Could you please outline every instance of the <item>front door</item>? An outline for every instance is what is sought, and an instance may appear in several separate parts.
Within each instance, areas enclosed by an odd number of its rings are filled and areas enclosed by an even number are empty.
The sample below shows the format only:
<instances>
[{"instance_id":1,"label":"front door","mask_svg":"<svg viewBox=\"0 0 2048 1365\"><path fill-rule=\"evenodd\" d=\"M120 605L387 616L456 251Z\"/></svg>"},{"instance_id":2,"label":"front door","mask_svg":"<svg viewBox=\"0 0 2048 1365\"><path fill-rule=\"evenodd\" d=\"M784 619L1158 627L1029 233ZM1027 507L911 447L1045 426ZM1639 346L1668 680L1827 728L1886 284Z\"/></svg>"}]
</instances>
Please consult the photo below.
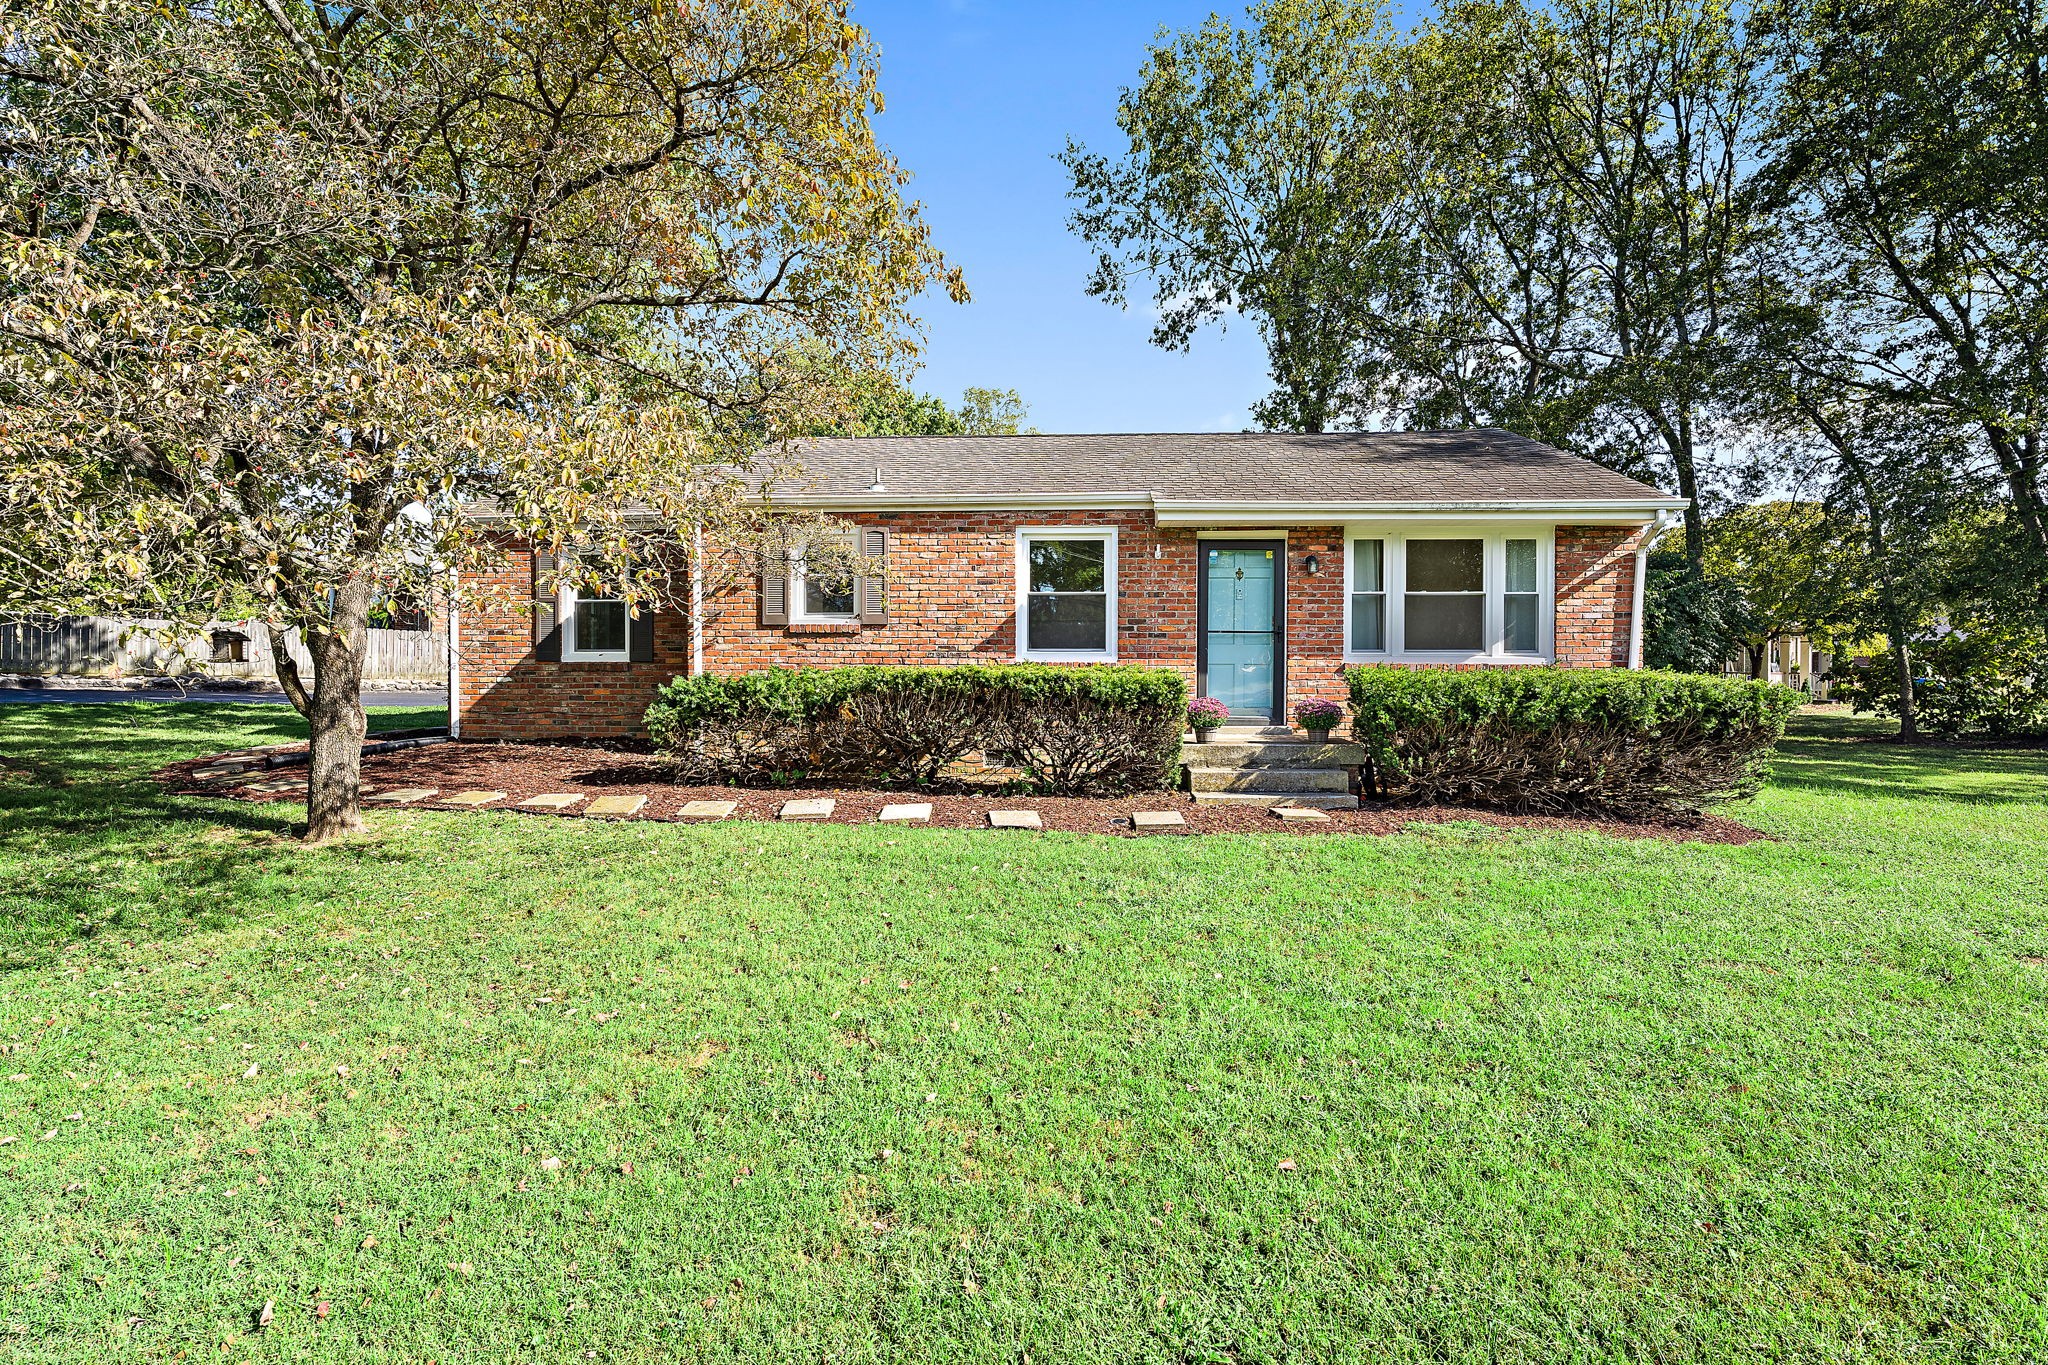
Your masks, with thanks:
<instances>
[{"instance_id":1,"label":"front door","mask_svg":"<svg viewBox=\"0 0 2048 1365\"><path fill-rule=\"evenodd\" d=\"M1284 691L1284 541L1207 541L1201 542L1203 567L1198 596L1198 687L1201 693L1226 703L1233 718L1264 724L1278 722Z\"/></svg>"}]
</instances>

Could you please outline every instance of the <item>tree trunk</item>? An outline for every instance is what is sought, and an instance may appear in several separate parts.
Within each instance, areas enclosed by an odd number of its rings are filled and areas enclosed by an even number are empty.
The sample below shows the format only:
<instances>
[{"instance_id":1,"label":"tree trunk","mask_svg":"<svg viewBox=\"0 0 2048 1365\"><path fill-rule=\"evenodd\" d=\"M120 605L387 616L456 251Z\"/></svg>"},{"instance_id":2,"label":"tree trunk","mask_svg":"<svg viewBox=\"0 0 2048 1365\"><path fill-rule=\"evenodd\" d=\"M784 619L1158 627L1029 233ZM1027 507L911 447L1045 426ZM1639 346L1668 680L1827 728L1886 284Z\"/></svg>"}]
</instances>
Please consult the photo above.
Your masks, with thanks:
<instances>
[{"instance_id":1,"label":"tree trunk","mask_svg":"<svg viewBox=\"0 0 2048 1365\"><path fill-rule=\"evenodd\" d=\"M310 732L306 843L324 845L364 831L360 805L360 757L367 724L360 697L371 589L367 580L354 577L335 589L330 617L305 632L305 644L314 666L313 687L308 691L282 646L281 631L271 631L281 684L294 705L306 716Z\"/></svg>"},{"instance_id":2,"label":"tree trunk","mask_svg":"<svg viewBox=\"0 0 2048 1365\"><path fill-rule=\"evenodd\" d=\"M1903 633L1902 620L1895 628L1892 644L1892 652L1900 690L1899 712L1901 741L1912 742L1919 738L1917 727L1917 706L1914 688L1914 673L1910 649Z\"/></svg>"}]
</instances>

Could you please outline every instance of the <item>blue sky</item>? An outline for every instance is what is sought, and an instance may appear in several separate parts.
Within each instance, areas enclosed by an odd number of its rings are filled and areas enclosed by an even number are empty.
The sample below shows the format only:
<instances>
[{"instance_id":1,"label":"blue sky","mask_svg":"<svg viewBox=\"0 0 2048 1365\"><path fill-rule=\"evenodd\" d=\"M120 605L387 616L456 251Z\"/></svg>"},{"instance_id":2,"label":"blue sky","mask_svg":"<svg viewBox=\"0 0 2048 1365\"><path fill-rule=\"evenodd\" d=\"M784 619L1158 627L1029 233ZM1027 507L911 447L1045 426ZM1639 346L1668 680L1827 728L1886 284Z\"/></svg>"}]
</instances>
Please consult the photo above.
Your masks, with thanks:
<instances>
[{"instance_id":1,"label":"blue sky","mask_svg":"<svg viewBox=\"0 0 2048 1365\"><path fill-rule=\"evenodd\" d=\"M924 367L913 383L954 403L967 384L1018 389L1030 405L1032 423L1045 432L1240 430L1249 423L1248 408L1268 389L1262 348L1248 326L1203 332L1188 355L1160 350L1147 341L1152 320L1142 297L1124 312L1083 293L1092 256L1067 227L1066 173L1053 159L1070 135L1104 154L1122 150L1114 115L1118 90L1134 80L1145 49L1159 27L1192 28L1216 9L1236 18L1242 6L1226 3L957 0L855 0L854 15L878 43L886 111L877 122L878 134L914 176L908 192L924 202L937 246L965 272L974 300L963 307L929 295L919 308L930 329Z\"/></svg>"}]
</instances>

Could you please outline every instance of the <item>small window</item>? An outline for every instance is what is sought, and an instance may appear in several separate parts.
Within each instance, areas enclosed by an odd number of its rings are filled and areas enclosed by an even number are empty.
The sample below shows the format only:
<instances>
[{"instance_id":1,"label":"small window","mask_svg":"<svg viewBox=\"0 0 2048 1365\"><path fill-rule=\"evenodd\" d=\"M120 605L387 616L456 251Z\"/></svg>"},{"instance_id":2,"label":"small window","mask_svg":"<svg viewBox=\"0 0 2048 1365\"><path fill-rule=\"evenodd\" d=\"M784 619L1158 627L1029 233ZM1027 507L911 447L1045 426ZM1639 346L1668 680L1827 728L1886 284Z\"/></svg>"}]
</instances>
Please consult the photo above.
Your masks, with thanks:
<instances>
[{"instance_id":1,"label":"small window","mask_svg":"<svg viewBox=\"0 0 2048 1365\"><path fill-rule=\"evenodd\" d=\"M1504 648L1509 653L1533 654L1539 652L1538 636L1540 616L1538 558L1538 542L1532 539L1510 539L1505 542L1505 576L1503 602Z\"/></svg>"},{"instance_id":2,"label":"small window","mask_svg":"<svg viewBox=\"0 0 2048 1365\"><path fill-rule=\"evenodd\" d=\"M793 620L811 622L854 621L857 617L856 587L849 562L843 561L836 566L822 567L817 574L810 573L804 560L800 557L795 563L792 576L791 602L795 605Z\"/></svg>"},{"instance_id":3,"label":"small window","mask_svg":"<svg viewBox=\"0 0 2048 1365\"><path fill-rule=\"evenodd\" d=\"M1352 542L1349 647L1352 652L1368 653L1385 652L1385 541L1361 539Z\"/></svg>"},{"instance_id":4,"label":"small window","mask_svg":"<svg viewBox=\"0 0 2048 1365\"><path fill-rule=\"evenodd\" d=\"M1415 651L1446 651L1481 652L1485 647L1484 541L1476 539L1410 540L1407 544L1404 617L1406 648Z\"/></svg>"},{"instance_id":5,"label":"small window","mask_svg":"<svg viewBox=\"0 0 2048 1365\"><path fill-rule=\"evenodd\" d=\"M1050 530L1023 534L1020 549L1021 597L1019 654L1030 657L1077 659L1113 657L1115 636L1114 587L1115 533L1070 533Z\"/></svg>"},{"instance_id":6,"label":"small window","mask_svg":"<svg viewBox=\"0 0 2048 1365\"><path fill-rule=\"evenodd\" d=\"M622 599L583 595L572 589L564 589L561 616L564 626L561 657L566 661L603 662L623 662L629 659L628 625L629 613L627 605Z\"/></svg>"}]
</instances>

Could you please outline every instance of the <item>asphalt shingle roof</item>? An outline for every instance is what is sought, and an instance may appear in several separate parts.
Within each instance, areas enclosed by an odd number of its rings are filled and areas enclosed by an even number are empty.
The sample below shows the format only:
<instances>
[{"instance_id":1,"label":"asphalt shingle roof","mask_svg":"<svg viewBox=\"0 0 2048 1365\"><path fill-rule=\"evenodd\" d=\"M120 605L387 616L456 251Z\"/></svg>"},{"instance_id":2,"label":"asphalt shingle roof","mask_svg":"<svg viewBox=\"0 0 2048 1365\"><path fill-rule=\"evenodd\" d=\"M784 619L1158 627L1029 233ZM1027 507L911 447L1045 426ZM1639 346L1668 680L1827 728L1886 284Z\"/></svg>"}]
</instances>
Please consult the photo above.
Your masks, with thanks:
<instances>
[{"instance_id":1,"label":"asphalt shingle roof","mask_svg":"<svg viewBox=\"0 0 2048 1365\"><path fill-rule=\"evenodd\" d=\"M1499 429L1425 432L1098 434L1083 435L820 438L797 443L793 454L804 476L778 485L779 493L849 498L869 492L878 468L890 496L1145 494L1164 499L1223 499L1253 502L1364 502L1609 500L1637 504L1666 496L1658 489L1542 443Z\"/></svg>"}]
</instances>

